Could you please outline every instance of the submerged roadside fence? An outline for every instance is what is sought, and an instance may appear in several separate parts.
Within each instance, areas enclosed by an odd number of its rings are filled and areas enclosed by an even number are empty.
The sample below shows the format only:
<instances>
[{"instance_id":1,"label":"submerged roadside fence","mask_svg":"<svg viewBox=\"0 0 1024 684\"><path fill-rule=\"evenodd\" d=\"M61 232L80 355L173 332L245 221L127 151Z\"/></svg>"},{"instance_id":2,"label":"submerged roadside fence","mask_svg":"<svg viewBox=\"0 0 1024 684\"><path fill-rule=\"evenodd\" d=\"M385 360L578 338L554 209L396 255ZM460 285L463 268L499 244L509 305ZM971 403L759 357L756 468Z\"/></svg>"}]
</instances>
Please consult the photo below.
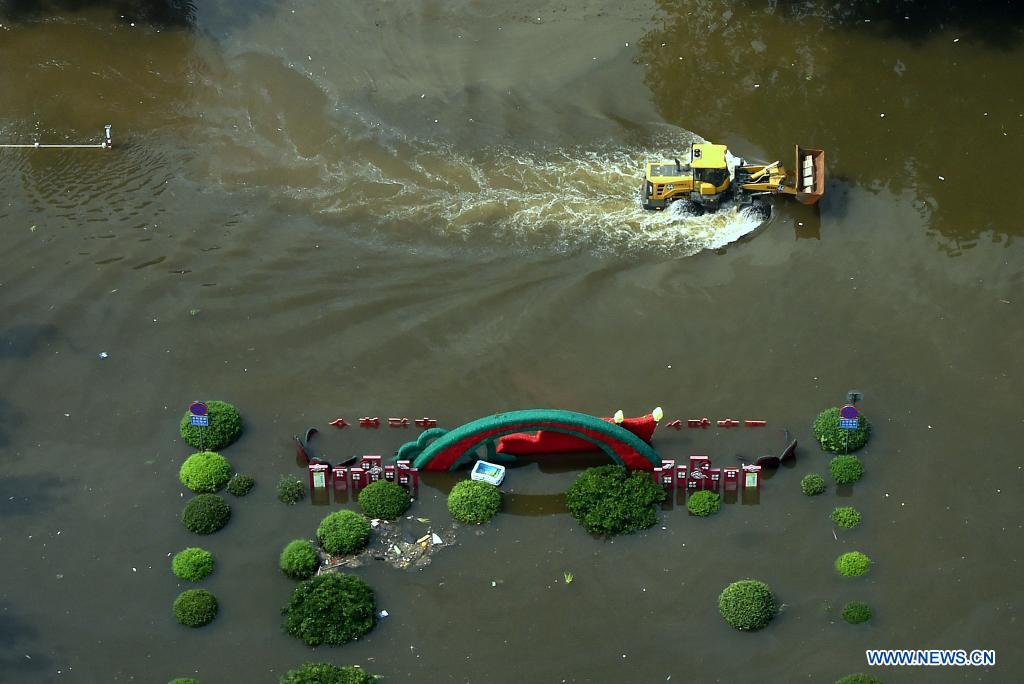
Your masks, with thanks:
<instances>
[{"instance_id":1,"label":"submerged roadside fence","mask_svg":"<svg viewBox=\"0 0 1024 684\"><path fill-rule=\"evenodd\" d=\"M104 124L104 136L102 141L98 143L71 144L63 143L58 144L54 143L43 143L39 142L29 143L0 143L0 149L108 149L112 149L112 124Z\"/></svg>"}]
</instances>

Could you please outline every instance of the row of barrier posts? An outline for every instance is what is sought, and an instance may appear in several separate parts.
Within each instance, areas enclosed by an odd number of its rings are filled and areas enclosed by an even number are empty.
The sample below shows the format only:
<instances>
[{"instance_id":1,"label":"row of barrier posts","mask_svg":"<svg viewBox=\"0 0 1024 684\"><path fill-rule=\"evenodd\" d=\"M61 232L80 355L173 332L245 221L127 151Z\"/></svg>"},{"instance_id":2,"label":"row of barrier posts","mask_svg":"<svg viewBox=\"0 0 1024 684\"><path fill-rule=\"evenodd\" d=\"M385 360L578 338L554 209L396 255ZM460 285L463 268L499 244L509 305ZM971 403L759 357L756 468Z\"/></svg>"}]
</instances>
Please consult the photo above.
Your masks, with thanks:
<instances>
[{"instance_id":1,"label":"row of barrier posts","mask_svg":"<svg viewBox=\"0 0 1024 684\"><path fill-rule=\"evenodd\" d=\"M747 490L760 490L762 467L757 465L745 465L741 467L733 467L713 468L707 456L694 455L689 457L689 464L677 463L672 459L664 459L660 468L655 468L653 472L654 479L669 491L683 489L689 492L704 490L734 492L740 489L741 477L742 472L742 489Z\"/></svg>"},{"instance_id":2,"label":"row of barrier posts","mask_svg":"<svg viewBox=\"0 0 1024 684\"><path fill-rule=\"evenodd\" d=\"M354 467L334 466L317 458L310 459L308 467L310 491L315 493L319 490L326 491L333 488L336 492L340 490L350 490L357 493L371 483L383 480L394 482L407 488L414 495L418 494L419 478L419 469L411 466L411 462L407 460L399 460L393 465L383 465L381 455L364 455Z\"/></svg>"},{"instance_id":3,"label":"row of barrier posts","mask_svg":"<svg viewBox=\"0 0 1024 684\"><path fill-rule=\"evenodd\" d=\"M706 417L694 419L687 419L684 425L688 428L707 428L713 423L719 427L723 427L728 428L737 427L742 424L747 427L764 427L768 424L766 420L754 419L744 419L742 421L730 418L721 419L713 421ZM680 418L666 423L664 427L679 430L683 429L683 422Z\"/></svg>"}]
</instances>

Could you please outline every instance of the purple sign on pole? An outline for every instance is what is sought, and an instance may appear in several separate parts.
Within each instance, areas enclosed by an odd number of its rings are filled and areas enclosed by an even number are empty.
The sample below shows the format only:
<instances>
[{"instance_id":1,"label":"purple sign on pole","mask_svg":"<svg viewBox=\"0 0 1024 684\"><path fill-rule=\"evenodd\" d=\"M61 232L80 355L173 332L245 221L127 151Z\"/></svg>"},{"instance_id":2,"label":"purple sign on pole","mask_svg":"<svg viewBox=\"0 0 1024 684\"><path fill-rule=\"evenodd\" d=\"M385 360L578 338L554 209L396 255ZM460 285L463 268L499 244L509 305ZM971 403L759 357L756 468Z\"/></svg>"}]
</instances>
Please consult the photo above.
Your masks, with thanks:
<instances>
[{"instance_id":1,"label":"purple sign on pole","mask_svg":"<svg viewBox=\"0 0 1024 684\"><path fill-rule=\"evenodd\" d=\"M840 409L839 414L841 419L851 420L859 418L859 412L857 408L851 404L847 404Z\"/></svg>"}]
</instances>

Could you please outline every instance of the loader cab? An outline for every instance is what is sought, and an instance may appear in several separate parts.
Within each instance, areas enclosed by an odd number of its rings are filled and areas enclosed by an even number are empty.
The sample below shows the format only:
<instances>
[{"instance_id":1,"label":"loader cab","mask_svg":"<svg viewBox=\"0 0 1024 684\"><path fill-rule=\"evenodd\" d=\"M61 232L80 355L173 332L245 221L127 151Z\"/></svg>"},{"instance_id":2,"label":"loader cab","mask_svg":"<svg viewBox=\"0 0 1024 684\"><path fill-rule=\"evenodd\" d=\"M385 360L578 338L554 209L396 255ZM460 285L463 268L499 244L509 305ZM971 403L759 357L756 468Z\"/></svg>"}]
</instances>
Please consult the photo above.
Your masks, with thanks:
<instances>
[{"instance_id":1,"label":"loader cab","mask_svg":"<svg viewBox=\"0 0 1024 684\"><path fill-rule=\"evenodd\" d=\"M700 209L714 209L730 187L731 178L726 159L727 146L707 143L693 144L685 157L685 162L677 159L655 161L646 163L645 178L640 190L641 203L645 209L654 210L663 209L676 200L684 200Z\"/></svg>"},{"instance_id":2,"label":"loader cab","mask_svg":"<svg viewBox=\"0 0 1024 684\"><path fill-rule=\"evenodd\" d=\"M727 190L730 184L730 174L726 158L727 150L726 145L704 144L694 144L691 149L691 160L690 165L693 169L694 187L694 193L699 193L701 200L716 198Z\"/></svg>"}]
</instances>

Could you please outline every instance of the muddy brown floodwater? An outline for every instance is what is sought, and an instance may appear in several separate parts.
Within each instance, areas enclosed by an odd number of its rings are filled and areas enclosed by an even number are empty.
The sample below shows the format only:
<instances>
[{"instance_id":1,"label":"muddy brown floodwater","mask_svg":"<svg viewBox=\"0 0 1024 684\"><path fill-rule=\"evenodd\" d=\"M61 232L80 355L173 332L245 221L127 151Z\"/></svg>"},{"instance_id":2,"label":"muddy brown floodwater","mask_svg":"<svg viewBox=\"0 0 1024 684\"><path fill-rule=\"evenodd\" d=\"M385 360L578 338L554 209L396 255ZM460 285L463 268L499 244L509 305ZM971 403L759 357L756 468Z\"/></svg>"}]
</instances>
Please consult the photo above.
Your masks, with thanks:
<instances>
[{"instance_id":1,"label":"muddy brown floodwater","mask_svg":"<svg viewBox=\"0 0 1024 684\"><path fill-rule=\"evenodd\" d=\"M1021 397L1024 254L1018 164L1024 153L1024 52L1019 11L1006 3L883 3L634 2L237 2L136 3L0 3L1 142L94 142L113 123L114 150L0 150L0 550L0 681L159 682L191 674L206 682L270 682L307 659L360 665L392 682L828 682L866 667L866 647L996 649L995 668L874 669L885 682L1021 681ZM660 404L670 417L767 418L766 441L788 426L801 441L796 464L766 480L758 505L727 504L713 519L692 519L677 505L651 530L611 541L592 539L576 526L558 497L585 463L529 463L509 471L505 512L485 527L457 529L457 543L418 571L378 563L357 567L390 615L363 641L312 651L282 632L279 611L293 586L275 567L280 550L337 505L284 507L272 494L279 473L295 472L291 435L318 424L328 454L391 453L412 430L326 432L337 416L433 416L449 427L500 410L541 407L636 415ZM634 194L644 157L674 154L697 138L725 142L740 157L789 160L794 142L827 150L829 185L819 208L779 203L766 225L734 212L699 218L642 212ZM178 467L188 452L175 427L190 399L221 398L238 404L248 429L223 455L258 482L222 532L198 539L181 528ZM855 386L877 430L863 455L867 475L851 489L809 500L797 487L803 473L826 470L827 457L811 444L810 419ZM198 631L176 625L169 608L179 590L167 555L197 542L215 553L218 571L204 583L222 603L218 620ZM772 626L755 634L737 633L718 618L716 597L725 583L748 576L768 581L785 607ZM759 448L713 430L658 433L654 446L668 459L704 452L720 465ZM444 503L452 477L427 477L411 514L449 525ZM831 562L851 548L867 552L876 563L862 579L841 579ZM834 538L828 513L834 505L855 505L865 523ZM839 607L855 598L872 604L876 617L856 628L839 620Z\"/></svg>"}]
</instances>

